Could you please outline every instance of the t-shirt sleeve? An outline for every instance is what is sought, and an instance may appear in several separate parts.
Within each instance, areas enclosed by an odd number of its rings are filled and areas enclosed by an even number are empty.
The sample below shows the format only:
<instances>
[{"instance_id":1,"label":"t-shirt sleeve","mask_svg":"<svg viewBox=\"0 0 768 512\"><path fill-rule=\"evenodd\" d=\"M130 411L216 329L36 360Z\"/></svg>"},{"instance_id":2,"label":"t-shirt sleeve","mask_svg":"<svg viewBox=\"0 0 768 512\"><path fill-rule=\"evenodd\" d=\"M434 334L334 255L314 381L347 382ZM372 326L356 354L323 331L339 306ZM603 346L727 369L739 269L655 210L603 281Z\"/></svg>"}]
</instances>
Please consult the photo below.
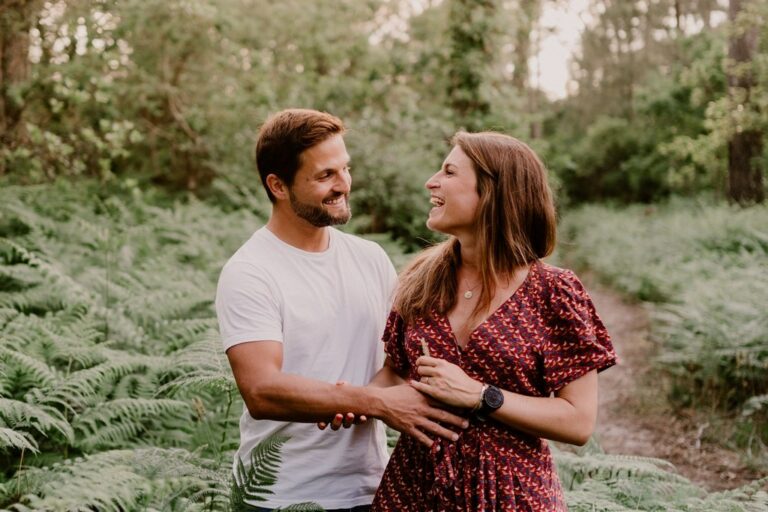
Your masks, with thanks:
<instances>
[{"instance_id":1,"label":"t-shirt sleeve","mask_svg":"<svg viewBox=\"0 0 768 512\"><path fill-rule=\"evenodd\" d=\"M593 370L602 371L617 363L617 357L606 329L598 315L592 301L577 276L572 271L565 271L555 278L552 291L552 315L551 324L553 328L544 345L544 376L548 393L558 391L567 384L579 378Z\"/></svg>"},{"instance_id":2,"label":"t-shirt sleeve","mask_svg":"<svg viewBox=\"0 0 768 512\"><path fill-rule=\"evenodd\" d=\"M385 345L385 352L389 358L393 369L400 375L406 375L410 366L405 347L405 323L402 317L393 309L389 314L382 338Z\"/></svg>"},{"instance_id":3,"label":"t-shirt sleeve","mask_svg":"<svg viewBox=\"0 0 768 512\"><path fill-rule=\"evenodd\" d=\"M274 340L283 341L281 310L270 287L266 276L259 272L259 269L247 264L239 263L229 264L223 269L218 283L215 303L220 332L225 351L237 344L252 341Z\"/></svg>"}]
</instances>

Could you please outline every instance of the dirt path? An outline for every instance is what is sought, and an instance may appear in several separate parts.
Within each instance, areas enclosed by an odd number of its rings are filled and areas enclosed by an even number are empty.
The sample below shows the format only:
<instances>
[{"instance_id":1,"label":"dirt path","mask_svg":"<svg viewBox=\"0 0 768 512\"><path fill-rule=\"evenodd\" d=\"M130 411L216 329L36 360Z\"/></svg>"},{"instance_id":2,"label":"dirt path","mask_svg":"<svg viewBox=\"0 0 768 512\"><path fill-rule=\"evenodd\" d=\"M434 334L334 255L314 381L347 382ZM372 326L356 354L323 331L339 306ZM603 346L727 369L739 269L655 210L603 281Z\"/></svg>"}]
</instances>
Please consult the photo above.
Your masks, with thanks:
<instances>
[{"instance_id":1,"label":"dirt path","mask_svg":"<svg viewBox=\"0 0 768 512\"><path fill-rule=\"evenodd\" d=\"M711 491L735 488L759 478L758 473L746 467L735 452L727 450L707 439L709 422L704 413L685 410L672 410L664 398L665 392L653 378L649 365L654 349L648 334L649 320L647 312L640 306L627 303L617 294L595 284L595 280L585 275L586 284L600 314L613 340L622 363L600 375L600 410L596 435L606 453L637 455L662 458L672 462L683 476Z\"/></svg>"}]
</instances>

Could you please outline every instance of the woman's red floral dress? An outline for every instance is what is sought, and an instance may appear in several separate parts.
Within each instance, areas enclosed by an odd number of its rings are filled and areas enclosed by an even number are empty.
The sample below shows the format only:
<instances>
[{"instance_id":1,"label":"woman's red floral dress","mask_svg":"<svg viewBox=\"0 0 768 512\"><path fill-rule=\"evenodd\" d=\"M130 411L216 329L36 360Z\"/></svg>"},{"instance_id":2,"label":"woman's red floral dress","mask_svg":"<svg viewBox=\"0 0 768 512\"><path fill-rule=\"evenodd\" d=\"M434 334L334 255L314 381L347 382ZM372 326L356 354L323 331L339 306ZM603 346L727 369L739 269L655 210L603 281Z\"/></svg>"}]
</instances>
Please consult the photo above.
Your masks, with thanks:
<instances>
[{"instance_id":1,"label":"woman's red floral dress","mask_svg":"<svg viewBox=\"0 0 768 512\"><path fill-rule=\"evenodd\" d=\"M571 271L535 261L524 282L512 296L472 332L464 350L459 349L446 316L434 313L407 326L394 310L390 315L383 338L388 356L400 374L416 380L415 362L422 353L421 338L427 341L432 356L444 359L458 365L472 378L515 393L545 397L592 370L603 370L615 364L616 358L609 336L581 282ZM461 432L457 442L438 439L430 450L410 436L402 435L394 450L373 503L373 512L442 511L517 511L554 512L567 510L547 442L490 419L484 423L472 418L469 428Z\"/></svg>"}]
</instances>

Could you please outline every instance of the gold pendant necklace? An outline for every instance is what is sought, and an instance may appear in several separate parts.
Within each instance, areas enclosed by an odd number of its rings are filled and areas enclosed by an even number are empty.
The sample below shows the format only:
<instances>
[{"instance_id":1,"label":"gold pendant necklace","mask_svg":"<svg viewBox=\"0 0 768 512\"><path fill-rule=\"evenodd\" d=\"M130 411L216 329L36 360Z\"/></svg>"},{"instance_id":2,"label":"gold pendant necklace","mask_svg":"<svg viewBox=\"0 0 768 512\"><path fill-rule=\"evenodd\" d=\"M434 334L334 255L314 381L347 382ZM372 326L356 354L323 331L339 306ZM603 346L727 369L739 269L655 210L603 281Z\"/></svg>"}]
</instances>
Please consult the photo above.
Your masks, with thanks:
<instances>
[{"instance_id":1,"label":"gold pendant necklace","mask_svg":"<svg viewBox=\"0 0 768 512\"><path fill-rule=\"evenodd\" d=\"M470 298L471 300L474 295L474 291L481 283L482 282L478 282L475 286L471 287L468 286L468 282L465 280L466 287L469 288L465 291L463 295L465 299L469 300Z\"/></svg>"}]
</instances>

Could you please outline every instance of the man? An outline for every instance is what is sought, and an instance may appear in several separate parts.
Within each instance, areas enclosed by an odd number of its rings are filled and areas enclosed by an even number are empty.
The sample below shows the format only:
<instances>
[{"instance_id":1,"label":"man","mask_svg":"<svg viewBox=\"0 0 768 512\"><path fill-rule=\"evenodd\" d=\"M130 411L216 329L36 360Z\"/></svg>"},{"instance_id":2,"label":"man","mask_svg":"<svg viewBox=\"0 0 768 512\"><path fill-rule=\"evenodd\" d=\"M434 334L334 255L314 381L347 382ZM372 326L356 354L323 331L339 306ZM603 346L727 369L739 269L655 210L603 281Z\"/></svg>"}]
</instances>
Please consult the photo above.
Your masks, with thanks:
<instances>
[{"instance_id":1,"label":"man","mask_svg":"<svg viewBox=\"0 0 768 512\"><path fill-rule=\"evenodd\" d=\"M241 442L237 455L247 466L251 449L273 433L291 437L282 450L282 465L268 501L259 504L268 510L310 500L329 510L368 510L387 460L384 428L380 423L359 421L364 416L381 419L392 427L430 443L427 434L454 438L455 434L437 422L466 426L463 419L430 405L424 397L407 384L380 382L367 386L382 365L383 351L378 340L382 334L397 278L389 258L377 244L340 232L331 226L349 221L350 159L343 140L344 126L337 117L311 110L293 109L274 114L261 128L256 148L257 168L272 205L271 218L232 257L221 272L215 304L224 344L245 408L240 423ZM361 424L337 435L327 435L314 424L331 420L338 428L340 411L348 412L345 426L354 420Z\"/></svg>"}]
</instances>

